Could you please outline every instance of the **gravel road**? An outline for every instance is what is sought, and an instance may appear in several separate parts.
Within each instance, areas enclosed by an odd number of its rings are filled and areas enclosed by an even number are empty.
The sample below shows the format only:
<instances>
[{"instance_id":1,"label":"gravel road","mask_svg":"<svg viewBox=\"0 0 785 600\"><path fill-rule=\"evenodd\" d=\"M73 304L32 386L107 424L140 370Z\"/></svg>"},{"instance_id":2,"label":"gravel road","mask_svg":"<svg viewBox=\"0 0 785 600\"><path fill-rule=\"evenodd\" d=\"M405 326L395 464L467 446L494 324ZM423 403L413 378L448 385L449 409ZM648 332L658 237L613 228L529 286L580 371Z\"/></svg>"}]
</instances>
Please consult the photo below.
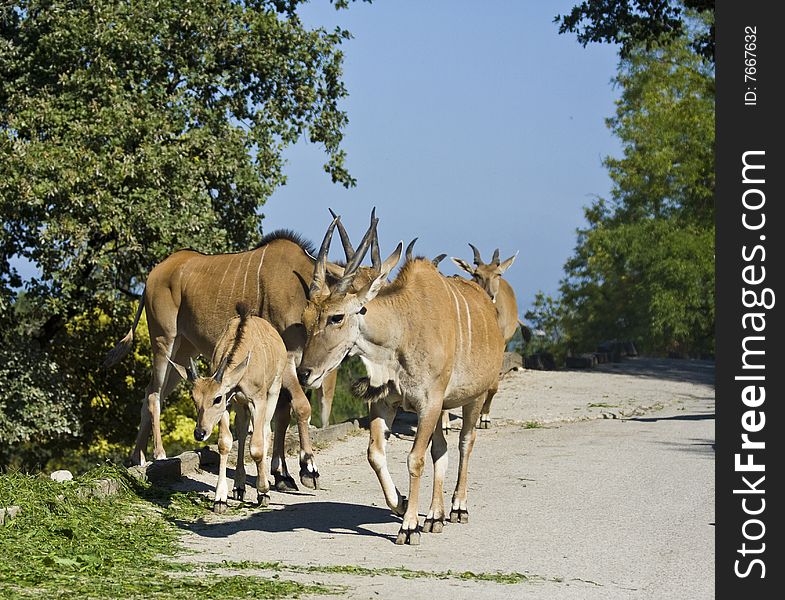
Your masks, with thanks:
<instances>
[{"instance_id":1,"label":"gravel road","mask_svg":"<svg viewBox=\"0 0 785 600\"><path fill-rule=\"evenodd\" d=\"M272 493L271 511L241 510L186 526L185 545L194 552L185 558L200 562L241 561L280 561L283 570L273 573L284 578L344 587L349 598L445 598L622 599L695 600L714 597L714 364L703 361L633 359L587 371L518 371L506 376L492 408L492 429L479 431L469 470L469 524L447 524L442 534L423 534L421 546L397 546L393 543L401 522L387 510L378 482L366 460L367 433L363 431L318 452L323 489L292 494ZM393 478L403 491L407 487L406 456L412 441L412 420L400 418L388 446L388 461ZM447 437L450 451L445 499L449 502L457 471L457 429ZM212 491L216 476L204 472L188 483L192 488ZM428 463L419 512L424 516L430 497L431 467ZM451 424L457 428L460 422L456 411Z\"/></svg>"}]
</instances>

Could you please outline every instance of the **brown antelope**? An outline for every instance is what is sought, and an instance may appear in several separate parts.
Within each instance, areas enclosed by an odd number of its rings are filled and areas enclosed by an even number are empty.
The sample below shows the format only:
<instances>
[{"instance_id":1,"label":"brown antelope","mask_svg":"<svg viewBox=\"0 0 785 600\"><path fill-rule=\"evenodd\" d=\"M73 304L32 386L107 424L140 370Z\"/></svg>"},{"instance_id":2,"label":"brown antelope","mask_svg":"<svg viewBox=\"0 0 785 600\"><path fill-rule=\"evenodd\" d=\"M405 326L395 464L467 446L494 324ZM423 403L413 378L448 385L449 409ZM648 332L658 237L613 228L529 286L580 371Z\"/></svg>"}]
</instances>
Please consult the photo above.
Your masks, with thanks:
<instances>
[{"instance_id":1,"label":"brown antelope","mask_svg":"<svg viewBox=\"0 0 785 600\"><path fill-rule=\"evenodd\" d=\"M316 391L316 399L320 409L321 428L326 427L329 423L337 380L337 368L330 375L323 380L322 384ZM375 278L379 273L381 266L381 260L378 239L374 232L371 241L371 255L372 267L358 267L357 275L353 281L352 287L359 289ZM355 254L347 231L334 211L329 209L333 218L337 219L336 223L346 258L347 264ZM328 268L334 276L342 275L341 265L332 265L328 262Z\"/></svg>"},{"instance_id":2,"label":"brown antelope","mask_svg":"<svg viewBox=\"0 0 785 600\"><path fill-rule=\"evenodd\" d=\"M455 264L471 275L472 279L486 291L495 305L498 324L502 334L504 350L514 335L519 323L517 304L514 291L507 281L501 277L512 264L517 256L517 253L503 262L499 258L499 249L495 250L492 260L489 264L484 263L478 250L474 245L469 244L474 254L474 267L468 264L465 260L453 257ZM494 394L490 393L487 398L481 412L479 428L488 428L490 424L489 412ZM442 424L446 431L449 427L449 416L445 411Z\"/></svg>"},{"instance_id":3,"label":"brown antelope","mask_svg":"<svg viewBox=\"0 0 785 600\"><path fill-rule=\"evenodd\" d=\"M265 236L256 249L232 254L207 255L191 250L182 250L174 253L156 266L149 274L141 302L130 331L107 356L104 365L110 366L120 361L130 350L142 310L146 311L153 355L151 377L141 409L141 424L131 459L134 464L145 464L144 451L152 430L155 459L166 458L160 431L161 401L171 393L178 381L171 374L169 358L180 364L186 364L197 355L212 356L215 345L227 321L234 316L236 303L243 303L270 322L282 337L290 355L282 385L285 391L275 413L276 431L271 469L278 489L297 489L285 463L284 436L289 420L289 400L296 416L300 445L300 479L306 487L317 488L319 473L315 465L308 427L311 411L310 404L297 380L295 369L300 360L305 340L305 330L300 321L315 264L310 244L291 231L279 230ZM332 277L344 273L342 268L329 265ZM325 378L328 385L334 373Z\"/></svg>"},{"instance_id":4,"label":"brown antelope","mask_svg":"<svg viewBox=\"0 0 785 600\"><path fill-rule=\"evenodd\" d=\"M194 433L195 441L204 442L209 438L216 424L219 425L218 445L220 457L218 482L216 486L214 510L220 513L227 509L228 485L226 475L227 458L232 445L232 437L229 425L229 406L233 399L236 409L235 425L238 439L238 456L234 481L234 498L244 500L246 475L243 457L250 418L253 422L250 446L250 454L257 467L257 505L264 507L268 506L270 489L265 466L271 431L270 422L276 407L288 358L287 349L277 331L265 320L251 314L247 306L237 305L238 316L230 320L216 343L210 365L213 376L199 378L196 364L191 357L187 367L171 362L176 371L191 384L191 394L197 411L197 421Z\"/></svg>"},{"instance_id":5,"label":"brown antelope","mask_svg":"<svg viewBox=\"0 0 785 600\"><path fill-rule=\"evenodd\" d=\"M309 300L301 317L308 336L298 372L302 384L317 387L326 374L348 355L360 355L369 376L356 387L370 403L370 433L368 459L381 484L388 506L404 519L395 543L419 544L418 502L421 476L429 443L434 464L434 483L432 500L424 525L425 532L441 532L445 518L443 492L444 476L447 464L446 441L438 422L442 409L462 407L464 417L460 437L460 459L457 485L452 498L450 522L467 522L467 467L476 435L475 424L488 391L497 387L502 359L502 341L493 304L486 293L477 285L462 279L443 277L429 259L416 259L406 262L393 282L385 286L384 280L402 256L402 242L383 263L378 276L360 289L352 288L354 272L347 267L343 277L331 288L326 283L326 252L324 247L317 258ZM386 466L385 444L398 406L417 414L418 422L414 443L407 462L410 477L408 501L397 489Z\"/></svg>"}]
</instances>

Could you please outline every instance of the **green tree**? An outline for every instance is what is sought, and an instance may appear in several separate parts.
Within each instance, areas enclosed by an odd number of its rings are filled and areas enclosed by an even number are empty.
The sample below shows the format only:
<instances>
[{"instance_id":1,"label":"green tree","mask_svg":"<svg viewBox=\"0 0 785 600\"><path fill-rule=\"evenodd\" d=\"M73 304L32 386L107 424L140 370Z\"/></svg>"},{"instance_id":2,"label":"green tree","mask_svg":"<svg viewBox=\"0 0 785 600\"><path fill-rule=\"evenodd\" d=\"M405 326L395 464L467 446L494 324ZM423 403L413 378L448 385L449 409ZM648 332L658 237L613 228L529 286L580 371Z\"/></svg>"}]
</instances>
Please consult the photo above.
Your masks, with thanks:
<instances>
[{"instance_id":1,"label":"green tree","mask_svg":"<svg viewBox=\"0 0 785 600\"><path fill-rule=\"evenodd\" d=\"M562 354L564 335L562 323L561 306L559 301L551 296L539 291L536 295L531 307L525 314L526 320L531 323L532 337L526 349L529 354L544 351L556 354Z\"/></svg>"},{"instance_id":2,"label":"green tree","mask_svg":"<svg viewBox=\"0 0 785 600\"><path fill-rule=\"evenodd\" d=\"M688 32L691 26L691 12L696 12L712 22L709 28L696 35L691 42L692 50L710 62L714 62L714 28L713 24L714 0L591 0L579 3L566 15L557 15L554 21L559 23L559 33L573 32L584 46L591 42L615 43L620 45L621 56L626 57L636 48L642 45L648 48L667 42Z\"/></svg>"},{"instance_id":3,"label":"green tree","mask_svg":"<svg viewBox=\"0 0 785 600\"><path fill-rule=\"evenodd\" d=\"M300 0L16 0L0 7L0 299L4 333L0 338L2 356L17 355L19 368L31 372L29 381L0 372L1 397L16 389L3 412L20 411L27 394L53 403L75 397L79 424L90 422L90 404L100 390L124 412L132 397L135 414L145 378L120 371L115 377L96 373L98 358L127 325L141 284L151 267L175 249L188 246L206 252L242 250L253 246L261 235L262 203L285 180L283 150L303 136L325 148L325 169L333 181L350 187L354 182L345 167L341 140L348 118L339 105L347 93L342 80L342 42L350 36L347 30L307 29L297 15ZM39 274L23 283L13 264L21 258L32 262ZM46 431L94 432L94 428L60 425ZM17 311L18 291L24 283L26 308ZM39 365L51 365L39 375L32 374Z\"/></svg>"},{"instance_id":4,"label":"green tree","mask_svg":"<svg viewBox=\"0 0 785 600\"><path fill-rule=\"evenodd\" d=\"M713 352L714 306L714 68L691 51L691 37L683 36L650 48L639 46L621 60L616 81L622 90L615 115L607 123L623 144L623 157L604 160L614 185L608 201L601 199L585 210L588 226L580 231L575 252L565 266L566 277L561 286L560 306L567 347L577 351L591 350L601 340L614 338L633 339L646 351L694 353Z\"/></svg>"}]
</instances>

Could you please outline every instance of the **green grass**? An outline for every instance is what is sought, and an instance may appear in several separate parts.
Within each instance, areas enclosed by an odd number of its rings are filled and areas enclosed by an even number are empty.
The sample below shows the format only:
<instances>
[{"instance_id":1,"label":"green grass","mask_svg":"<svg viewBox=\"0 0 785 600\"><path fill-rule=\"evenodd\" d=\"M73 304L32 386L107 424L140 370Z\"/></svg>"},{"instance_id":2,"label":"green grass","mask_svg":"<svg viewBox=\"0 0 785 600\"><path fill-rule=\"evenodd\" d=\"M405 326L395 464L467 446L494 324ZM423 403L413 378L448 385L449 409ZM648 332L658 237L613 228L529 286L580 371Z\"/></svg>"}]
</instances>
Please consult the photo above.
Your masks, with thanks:
<instances>
[{"instance_id":1,"label":"green grass","mask_svg":"<svg viewBox=\"0 0 785 600\"><path fill-rule=\"evenodd\" d=\"M209 506L196 494L167 494L135 483L121 467L102 467L70 482L59 484L45 477L13 473L0 475L0 506L19 505L23 511L0 528L0 598L134 598L183 600L201 597L229 599L242 597L269 598L297 597L304 594L337 593L333 589L274 578L200 573L199 566L174 561L173 557L182 550L178 541L180 533L173 520L195 519L206 514ZM89 498L78 490L91 486L94 479L108 476L123 482L121 493L106 499Z\"/></svg>"},{"instance_id":2,"label":"green grass","mask_svg":"<svg viewBox=\"0 0 785 600\"><path fill-rule=\"evenodd\" d=\"M433 571L414 570L402 567L369 568L353 565L290 565L277 562L257 562L249 561L233 562L226 561L212 565L214 569L243 570L251 569L282 572L331 574L343 574L373 577L379 575L397 576L406 579L428 578L435 579L454 579L468 581L475 581L492 582L502 584L515 584L532 581L543 580L542 577L514 572L502 572L476 573L468 571L459 572L447 571Z\"/></svg>"}]
</instances>

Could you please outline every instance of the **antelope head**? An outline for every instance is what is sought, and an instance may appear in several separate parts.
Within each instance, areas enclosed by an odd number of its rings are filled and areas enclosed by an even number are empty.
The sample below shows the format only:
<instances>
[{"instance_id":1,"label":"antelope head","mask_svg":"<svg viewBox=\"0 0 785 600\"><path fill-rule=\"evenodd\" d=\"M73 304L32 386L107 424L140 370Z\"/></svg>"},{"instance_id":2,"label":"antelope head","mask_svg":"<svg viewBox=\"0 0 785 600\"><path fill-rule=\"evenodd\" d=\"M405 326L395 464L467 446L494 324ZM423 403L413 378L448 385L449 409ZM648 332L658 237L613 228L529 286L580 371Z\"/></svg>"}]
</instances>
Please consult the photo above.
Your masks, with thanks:
<instances>
[{"instance_id":1,"label":"antelope head","mask_svg":"<svg viewBox=\"0 0 785 600\"><path fill-rule=\"evenodd\" d=\"M378 269L373 269L376 274L361 286L354 285L360 263L375 239L378 220L373 213L371 224L356 251L348 261L340 279L330 288L325 280L326 260L333 228L340 221L337 216L329 227L316 262L309 298L303 313L302 322L306 329L307 338L298 372L300 383L307 387L319 387L325 374L335 369L353 348L360 334L360 323L365 310L365 305L373 299L385 285L387 276L399 261L402 250L402 242L383 263L378 256L373 260L378 263ZM374 252L378 252L378 244Z\"/></svg>"},{"instance_id":2,"label":"antelope head","mask_svg":"<svg viewBox=\"0 0 785 600\"><path fill-rule=\"evenodd\" d=\"M476 247L470 243L469 245L472 249L474 254L474 267L464 260L459 258L452 257L453 262L462 269L471 275L472 279L484 289L489 295L494 303L498 294L501 276L512 264L517 256L518 252L503 262L500 262L498 247L495 251L491 262L486 264L482 260L480 253Z\"/></svg>"},{"instance_id":3,"label":"antelope head","mask_svg":"<svg viewBox=\"0 0 785 600\"><path fill-rule=\"evenodd\" d=\"M168 360L182 378L191 383L191 395L197 412L196 425L194 432L194 437L196 441L202 442L207 440L229 405L234 396L235 390L246 371L249 364L251 353L244 360L227 373L228 355L224 358L214 374L208 377L199 376L197 366L192 357L188 368Z\"/></svg>"}]
</instances>

